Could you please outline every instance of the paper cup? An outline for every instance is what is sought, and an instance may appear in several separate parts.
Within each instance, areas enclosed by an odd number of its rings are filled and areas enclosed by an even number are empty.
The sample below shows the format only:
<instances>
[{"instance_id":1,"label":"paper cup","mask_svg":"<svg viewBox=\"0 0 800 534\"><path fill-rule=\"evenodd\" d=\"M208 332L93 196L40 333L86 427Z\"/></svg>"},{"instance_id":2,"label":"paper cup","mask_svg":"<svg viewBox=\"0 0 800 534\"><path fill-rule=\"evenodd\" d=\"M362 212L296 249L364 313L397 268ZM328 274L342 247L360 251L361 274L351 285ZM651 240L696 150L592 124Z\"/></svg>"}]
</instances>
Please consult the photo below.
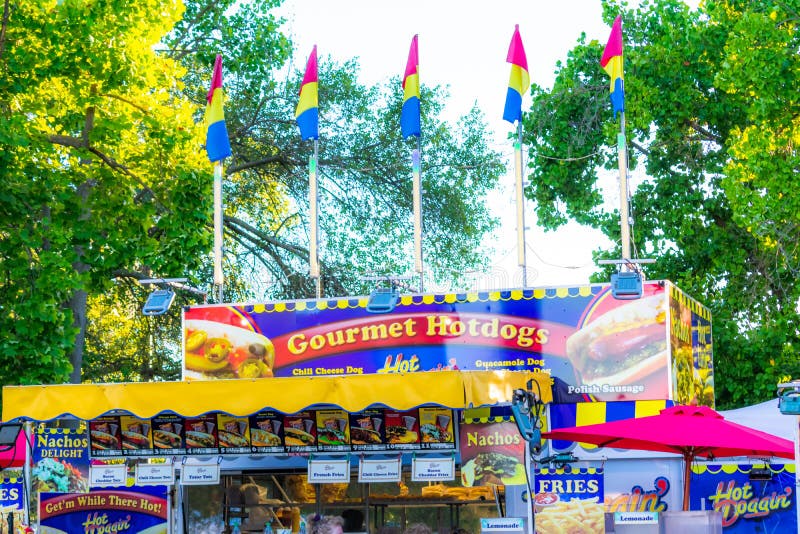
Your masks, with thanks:
<instances>
[{"instance_id":1,"label":"paper cup","mask_svg":"<svg viewBox=\"0 0 800 534\"><path fill-rule=\"evenodd\" d=\"M451 420L450 416L444 415L437 415L437 425L443 430L447 430L449 426Z\"/></svg>"},{"instance_id":2,"label":"paper cup","mask_svg":"<svg viewBox=\"0 0 800 534\"><path fill-rule=\"evenodd\" d=\"M311 431L314 425L314 421L310 419L304 419L303 422L305 430L307 433L311 433Z\"/></svg>"},{"instance_id":3,"label":"paper cup","mask_svg":"<svg viewBox=\"0 0 800 534\"><path fill-rule=\"evenodd\" d=\"M411 416L403 416L403 421L405 426L407 430L413 430L416 420L416 418Z\"/></svg>"}]
</instances>

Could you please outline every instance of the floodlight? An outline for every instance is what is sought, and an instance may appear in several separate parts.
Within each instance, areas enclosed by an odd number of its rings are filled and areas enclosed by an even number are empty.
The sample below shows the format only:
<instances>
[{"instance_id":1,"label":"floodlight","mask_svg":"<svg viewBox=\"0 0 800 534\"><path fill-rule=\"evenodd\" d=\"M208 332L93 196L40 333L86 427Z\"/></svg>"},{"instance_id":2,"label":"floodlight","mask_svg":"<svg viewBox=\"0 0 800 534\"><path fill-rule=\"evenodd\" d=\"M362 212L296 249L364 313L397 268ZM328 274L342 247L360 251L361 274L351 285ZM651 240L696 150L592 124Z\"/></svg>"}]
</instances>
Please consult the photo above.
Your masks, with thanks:
<instances>
[{"instance_id":1,"label":"floodlight","mask_svg":"<svg viewBox=\"0 0 800 534\"><path fill-rule=\"evenodd\" d=\"M9 424L0 424L0 447L15 447L18 436L22 429L23 425L19 423L11 423Z\"/></svg>"},{"instance_id":2,"label":"floodlight","mask_svg":"<svg viewBox=\"0 0 800 534\"><path fill-rule=\"evenodd\" d=\"M372 291L368 298L366 309L367 312L374 313L387 313L393 311L399 300L399 292L393 287L382 287Z\"/></svg>"},{"instance_id":3,"label":"floodlight","mask_svg":"<svg viewBox=\"0 0 800 534\"><path fill-rule=\"evenodd\" d=\"M615 299L624 300L634 300L642 297L643 285L641 273L634 271L621 271L611 275L611 287L612 295Z\"/></svg>"},{"instance_id":4,"label":"floodlight","mask_svg":"<svg viewBox=\"0 0 800 534\"><path fill-rule=\"evenodd\" d=\"M762 467L752 467L749 473L749 480L757 480L766 481L772 479L772 472L770 468L766 466Z\"/></svg>"},{"instance_id":5,"label":"floodlight","mask_svg":"<svg viewBox=\"0 0 800 534\"><path fill-rule=\"evenodd\" d=\"M778 384L778 406L781 413L785 415L800 415L800 382L791 382L791 383Z\"/></svg>"},{"instance_id":6,"label":"floodlight","mask_svg":"<svg viewBox=\"0 0 800 534\"><path fill-rule=\"evenodd\" d=\"M158 289L149 294L142 311L143 315L147 316L162 315L166 313L174 300L175 294L171 289Z\"/></svg>"}]
</instances>

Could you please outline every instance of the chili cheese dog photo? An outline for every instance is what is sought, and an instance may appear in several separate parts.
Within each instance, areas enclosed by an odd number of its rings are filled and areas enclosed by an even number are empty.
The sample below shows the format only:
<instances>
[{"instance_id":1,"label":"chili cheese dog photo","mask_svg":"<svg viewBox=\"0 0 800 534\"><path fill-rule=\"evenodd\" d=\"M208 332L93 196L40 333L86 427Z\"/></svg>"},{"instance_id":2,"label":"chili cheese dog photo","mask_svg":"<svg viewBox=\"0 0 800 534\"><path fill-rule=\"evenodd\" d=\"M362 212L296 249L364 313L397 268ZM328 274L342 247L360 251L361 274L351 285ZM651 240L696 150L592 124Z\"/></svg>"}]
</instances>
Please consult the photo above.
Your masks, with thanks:
<instances>
[{"instance_id":1,"label":"chili cheese dog photo","mask_svg":"<svg viewBox=\"0 0 800 534\"><path fill-rule=\"evenodd\" d=\"M668 332L665 295L661 294L636 300L607 312L569 337L566 342L566 354L580 375L583 384L616 386L637 384L659 370L665 370L668 362L667 347Z\"/></svg>"}]
</instances>

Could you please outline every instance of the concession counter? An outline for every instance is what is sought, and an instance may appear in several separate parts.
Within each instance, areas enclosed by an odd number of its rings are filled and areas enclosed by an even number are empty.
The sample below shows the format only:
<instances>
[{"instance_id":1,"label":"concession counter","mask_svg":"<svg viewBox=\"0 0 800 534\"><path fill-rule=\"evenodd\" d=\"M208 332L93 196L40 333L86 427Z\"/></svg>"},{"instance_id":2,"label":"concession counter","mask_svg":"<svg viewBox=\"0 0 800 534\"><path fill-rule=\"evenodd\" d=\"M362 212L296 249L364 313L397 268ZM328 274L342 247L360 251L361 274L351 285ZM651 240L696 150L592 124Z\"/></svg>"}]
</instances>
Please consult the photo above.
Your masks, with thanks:
<instances>
[{"instance_id":1,"label":"concession counter","mask_svg":"<svg viewBox=\"0 0 800 534\"><path fill-rule=\"evenodd\" d=\"M169 502L169 532L233 532L262 532L268 520L277 529L298 531L297 518L312 513L341 513L352 508L362 513L364 527L372 532L391 531L398 524L419 520L436 522L444 530L467 520L477 522L481 516L496 516L503 494L489 487L463 487L457 473L459 421L465 408L508 405L515 390L535 384L545 403L551 399L550 378L542 373L506 370L467 372L450 370L426 373L243 379L145 383L4 387L4 418L30 423L34 465L32 476L33 515L56 526L80 524L71 515L92 513L102 501L111 519L128 511L121 496L106 497L109 487L141 499L157 497ZM153 484L141 472L167 464L170 474L158 479L164 487L161 495L140 494ZM103 472L120 465L129 472L117 481L124 489L102 481ZM76 496L71 508L59 509L60 492ZM99 492L98 501L81 501L77 495ZM327 470L340 468L340 475L326 480ZM396 474L386 477L386 466Z\"/></svg>"},{"instance_id":2,"label":"concession counter","mask_svg":"<svg viewBox=\"0 0 800 534\"><path fill-rule=\"evenodd\" d=\"M367 297L185 307L183 313L182 382L3 387L3 421L26 422L31 440L33 466L25 472L32 513L44 528L69 532L88 521L125 527L127 532L262 532L268 522L281 534L298 534L302 529L302 517L310 513L333 513L351 518L348 528L380 534L398 534L411 522L424 521L442 534L462 525L477 533L482 518L504 517L506 503L516 502L516 518L533 512L523 488L527 487L526 445L510 414L512 401L522 389L546 404L569 406L624 402L668 401L677 403L714 404L710 314L668 281L645 282L642 299L623 301L612 297L608 284L466 293L401 295L393 310L371 314ZM601 481L602 472L585 475Z\"/></svg>"}]
</instances>

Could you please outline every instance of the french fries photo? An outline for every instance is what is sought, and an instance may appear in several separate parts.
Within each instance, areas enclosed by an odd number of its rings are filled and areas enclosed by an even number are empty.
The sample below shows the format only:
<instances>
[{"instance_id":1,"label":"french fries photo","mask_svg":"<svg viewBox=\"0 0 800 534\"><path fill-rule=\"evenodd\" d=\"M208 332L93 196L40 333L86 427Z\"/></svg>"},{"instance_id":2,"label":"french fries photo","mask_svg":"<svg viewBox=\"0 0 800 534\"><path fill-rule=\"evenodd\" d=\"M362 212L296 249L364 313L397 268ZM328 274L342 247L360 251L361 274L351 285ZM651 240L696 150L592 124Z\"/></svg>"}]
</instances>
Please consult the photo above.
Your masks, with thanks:
<instances>
[{"instance_id":1,"label":"french fries photo","mask_svg":"<svg viewBox=\"0 0 800 534\"><path fill-rule=\"evenodd\" d=\"M535 534L603 534L605 530L604 506L595 498L583 500L573 498L569 502L560 501L546 508L535 515Z\"/></svg>"}]
</instances>

